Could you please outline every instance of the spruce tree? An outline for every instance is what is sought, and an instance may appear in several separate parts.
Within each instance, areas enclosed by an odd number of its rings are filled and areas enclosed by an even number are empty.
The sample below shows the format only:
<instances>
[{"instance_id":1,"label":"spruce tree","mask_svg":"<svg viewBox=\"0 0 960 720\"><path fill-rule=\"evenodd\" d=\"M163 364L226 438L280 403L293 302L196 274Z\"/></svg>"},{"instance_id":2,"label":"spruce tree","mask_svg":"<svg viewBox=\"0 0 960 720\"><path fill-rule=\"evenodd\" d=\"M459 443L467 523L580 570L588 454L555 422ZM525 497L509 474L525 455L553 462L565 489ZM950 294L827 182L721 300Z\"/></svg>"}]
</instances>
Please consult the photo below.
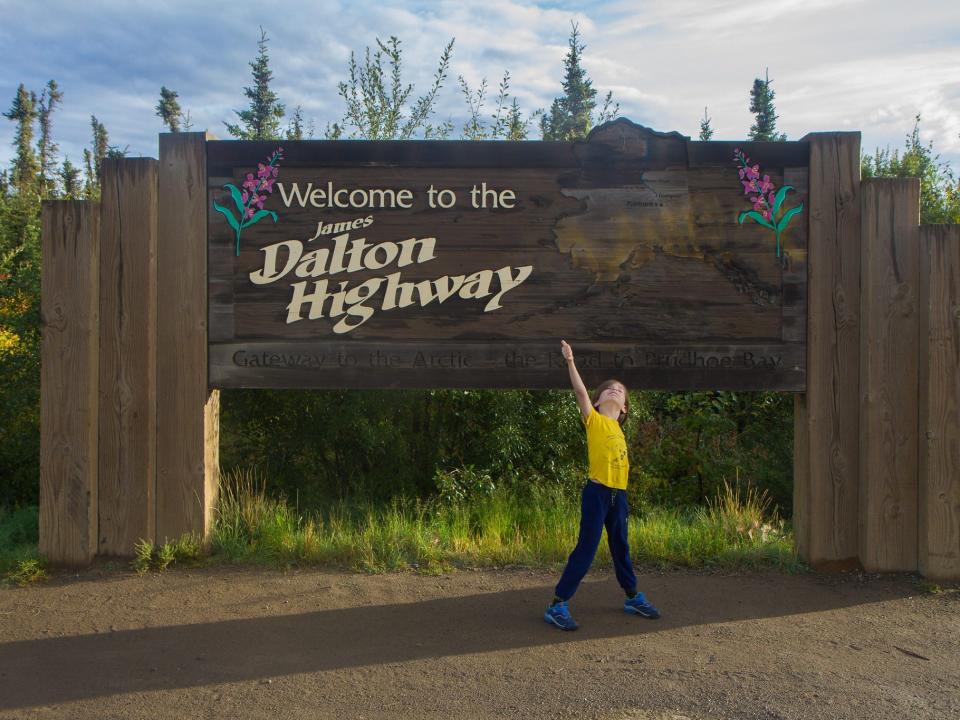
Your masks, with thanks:
<instances>
[{"instance_id":1,"label":"spruce tree","mask_svg":"<svg viewBox=\"0 0 960 720\"><path fill-rule=\"evenodd\" d=\"M268 37L261 27L261 37L258 43L258 53L256 59L249 63L252 71L253 87L244 87L244 94L251 101L248 110L235 111L241 122L237 124L225 123L228 132L234 137L245 140L271 140L280 138L280 122L285 113L285 106L278 101L278 96L269 88L274 75L269 67L268 44Z\"/></svg>"},{"instance_id":2,"label":"spruce tree","mask_svg":"<svg viewBox=\"0 0 960 720\"><path fill-rule=\"evenodd\" d=\"M80 179L80 168L73 165L67 156L60 169L59 176L64 198L69 199L79 199L82 194Z\"/></svg>"},{"instance_id":3,"label":"spruce tree","mask_svg":"<svg viewBox=\"0 0 960 720\"><path fill-rule=\"evenodd\" d=\"M568 43L568 52L564 59L565 73L562 84L564 96L555 98L548 113L540 113L540 126L543 140L568 141L586 137L593 126L597 92L581 63L583 52L587 46L580 42L579 26L572 22L572 29ZM613 102L611 93L607 93L604 105L596 121L602 123L616 116L620 107Z\"/></svg>"},{"instance_id":4,"label":"spruce tree","mask_svg":"<svg viewBox=\"0 0 960 720\"><path fill-rule=\"evenodd\" d=\"M94 166L94 171L96 178L100 177L103 161L107 156L109 148L109 139L107 131L104 125L95 116L91 115L92 145L92 150Z\"/></svg>"},{"instance_id":5,"label":"spruce tree","mask_svg":"<svg viewBox=\"0 0 960 720\"><path fill-rule=\"evenodd\" d=\"M56 153L58 149L57 143L53 142L51 130L52 126L51 117L56 105L62 101L63 93L59 90L56 82L51 79L48 83L41 96L38 113L40 133L38 144L39 170L40 174L38 187L41 197L47 197L55 193L57 172L56 167Z\"/></svg>"},{"instance_id":6,"label":"spruce tree","mask_svg":"<svg viewBox=\"0 0 960 720\"><path fill-rule=\"evenodd\" d=\"M776 123L777 117L773 101L775 94L771 86L768 70L764 79L756 78L750 93L750 112L754 114L756 119L750 130L749 136L752 141L786 141L786 135L777 133Z\"/></svg>"},{"instance_id":7,"label":"spruce tree","mask_svg":"<svg viewBox=\"0 0 960 720\"><path fill-rule=\"evenodd\" d=\"M707 113L707 107L705 107L703 119L700 122L700 126L699 141L710 141L714 135L714 131L711 125L711 119Z\"/></svg>"},{"instance_id":8,"label":"spruce tree","mask_svg":"<svg viewBox=\"0 0 960 720\"><path fill-rule=\"evenodd\" d=\"M504 139L512 141L527 140L528 128L530 120L523 118L516 98L514 98L507 116L507 125Z\"/></svg>"},{"instance_id":9,"label":"spruce tree","mask_svg":"<svg viewBox=\"0 0 960 720\"><path fill-rule=\"evenodd\" d=\"M93 166L92 154L89 148L83 148L83 159L85 174L85 180L84 197L89 199L94 197L95 176Z\"/></svg>"},{"instance_id":10,"label":"spruce tree","mask_svg":"<svg viewBox=\"0 0 960 720\"><path fill-rule=\"evenodd\" d=\"M163 86L160 88L160 98L156 110L156 115L160 117L164 125L168 128L171 133L176 133L181 131L181 124L182 112L178 100L178 93Z\"/></svg>"},{"instance_id":11,"label":"spruce tree","mask_svg":"<svg viewBox=\"0 0 960 720\"><path fill-rule=\"evenodd\" d=\"M85 196L89 199L97 199L100 195L100 177L103 160L107 157L109 150L109 138L106 128L95 116L91 115L92 144L90 149L84 148L84 160L86 176Z\"/></svg>"},{"instance_id":12,"label":"spruce tree","mask_svg":"<svg viewBox=\"0 0 960 720\"><path fill-rule=\"evenodd\" d=\"M10 109L3 115L17 124L14 141L16 152L13 162L11 182L14 188L20 193L35 190L38 170L37 158L33 148L34 121L37 117L37 99L34 93L28 91L21 82Z\"/></svg>"}]
</instances>

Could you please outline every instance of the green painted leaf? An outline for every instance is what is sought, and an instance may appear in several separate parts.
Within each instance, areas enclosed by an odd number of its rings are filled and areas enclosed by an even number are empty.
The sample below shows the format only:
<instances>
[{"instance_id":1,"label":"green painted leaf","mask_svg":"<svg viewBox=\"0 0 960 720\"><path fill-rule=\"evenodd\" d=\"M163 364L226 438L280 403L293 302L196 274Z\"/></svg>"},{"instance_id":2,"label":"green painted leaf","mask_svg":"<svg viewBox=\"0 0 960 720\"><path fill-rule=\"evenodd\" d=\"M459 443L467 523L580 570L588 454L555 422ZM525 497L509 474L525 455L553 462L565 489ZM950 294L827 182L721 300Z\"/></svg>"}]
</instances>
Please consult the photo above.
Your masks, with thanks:
<instances>
[{"instance_id":1,"label":"green painted leaf","mask_svg":"<svg viewBox=\"0 0 960 720\"><path fill-rule=\"evenodd\" d=\"M229 190L237 208L239 216L243 218L245 207L242 198L242 192L234 185L229 183L223 186Z\"/></svg>"},{"instance_id":2,"label":"green painted leaf","mask_svg":"<svg viewBox=\"0 0 960 720\"><path fill-rule=\"evenodd\" d=\"M214 200L213 205L214 209L224 215L231 227L235 232L239 232L240 227L232 212L220 205Z\"/></svg>"},{"instance_id":3,"label":"green painted leaf","mask_svg":"<svg viewBox=\"0 0 960 720\"><path fill-rule=\"evenodd\" d=\"M782 218L779 221L776 229L781 232L785 230L792 217L802 211L803 207L802 203L799 205L789 209L784 213Z\"/></svg>"},{"instance_id":4,"label":"green painted leaf","mask_svg":"<svg viewBox=\"0 0 960 720\"><path fill-rule=\"evenodd\" d=\"M257 223L265 217L270 216L275 224L278 220L278 216L275 212L266 210L259 210L250 218L243 223L241 227L245 228Z\"/></svg>"},{"instance_id":5,"label":"green painted leaf","mask_svg":"<svg viewBox=\"0 0 960 720\"><path fill-rule=\"evenodd\" d=\"M791 186L785 185L776 193L772 207L772 215L775 219L788 192L794 188Z\"/></svg>"},{"instance_id":6,"label":"green painted leaf","mask_svg":"<svg viewBox=\"0 0 960 720\"><path fill-rule=\"evenodd\" d=\"M757 211L744 211L738 217L738 223L742 225L745 219L749 218L761 225L769 229L774 230L776 229L774 225L767 220Z\"/></svg>"}]
</instances>

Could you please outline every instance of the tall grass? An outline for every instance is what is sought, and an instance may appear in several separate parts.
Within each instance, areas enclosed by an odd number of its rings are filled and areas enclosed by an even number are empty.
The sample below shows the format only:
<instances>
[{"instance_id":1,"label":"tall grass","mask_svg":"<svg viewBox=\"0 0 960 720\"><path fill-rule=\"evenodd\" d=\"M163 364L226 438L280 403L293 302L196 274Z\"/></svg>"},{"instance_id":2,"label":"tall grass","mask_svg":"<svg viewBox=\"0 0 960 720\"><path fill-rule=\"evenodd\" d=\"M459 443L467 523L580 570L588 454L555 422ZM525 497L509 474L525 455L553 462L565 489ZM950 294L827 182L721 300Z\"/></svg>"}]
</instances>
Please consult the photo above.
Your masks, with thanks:
<instances>
[{"instance_id":1,"label":"tall grass","mask_svg":"<svg viewBox=\"0 0 960 720\"><path fill-rule=\"evenodd\" d=\"M239 471L223 474L206 561L266 563L280 566L323 565L378 572L412 569L433 574L455 567L551 567L563 564L576 541L579 523L579 496L554 486L532 487L521 493L502 489L462 499L396 500L387 505L337 503L321 512L301 513L287 502L268 493L266 480L253 471ZM629 539L634 559L639 565L731 568L772 567L792 572L802 567L795 553L790 527L777 517L765 495L751 489L742 492L728 485L708 506L693 510L655 508L629 520ZM37 508L12 511L0 509L0 574L23 585L44 578L44 564L37 554ZM173 562L190 565L201 562L202 546L199 537L187 536L160 546L141 541L132 565L139 573L167 568ZM594 565L610 566L610 558L606 543L602 543Z\"/></svg>"},{"instance_id":2,"label":"tall grass","mask_svg":"<svg viewBox=\"0 0 960 720\"><path fill-rule=\"evenodd\" d=\"M396 500L386 506L336 504L321 513L301 514L282 499L269 496L264 479L252 472L238 471L224 475L210 546L214 554L230 561L266 561L282 565L327 564L374 572L409 569L435 573L453 566L551 566L565 561L576 540L579 522L579 499L552 487L529 489L522 494L501 490L460 503ZM709 506L691 511L656 509L630 520L629 538L633 555L639 564L660 566L775 567L791 571L800 567L789 528L770 508L766 496L752 489L742 492L728 486ZM609 550L602 542L596 564L610 565Z\"/></svg>"}]
</instances>

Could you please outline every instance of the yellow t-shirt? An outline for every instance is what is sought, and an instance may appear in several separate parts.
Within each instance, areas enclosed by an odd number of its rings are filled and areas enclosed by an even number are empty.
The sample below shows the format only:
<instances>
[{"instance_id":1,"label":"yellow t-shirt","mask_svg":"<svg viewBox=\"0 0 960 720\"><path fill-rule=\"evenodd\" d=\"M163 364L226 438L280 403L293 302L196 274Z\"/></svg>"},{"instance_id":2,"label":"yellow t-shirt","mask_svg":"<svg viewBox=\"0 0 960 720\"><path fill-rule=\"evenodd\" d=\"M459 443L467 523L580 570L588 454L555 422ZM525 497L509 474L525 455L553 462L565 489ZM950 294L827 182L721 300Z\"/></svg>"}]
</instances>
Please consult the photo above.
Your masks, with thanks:
<instances>
[{"instance_id":1,"label":"yellow t-shirt","mask_svg":"<svg viewBox=\"0 0 960 720\"><path fill-rule=\"evenodd\" d=\"M589 478L609 487L617 489L626 489L629 469L625 436L618 422L603 415L593 408L590 413L583 421L586 429L589 465Z\"/></svg>"}]
</instances>

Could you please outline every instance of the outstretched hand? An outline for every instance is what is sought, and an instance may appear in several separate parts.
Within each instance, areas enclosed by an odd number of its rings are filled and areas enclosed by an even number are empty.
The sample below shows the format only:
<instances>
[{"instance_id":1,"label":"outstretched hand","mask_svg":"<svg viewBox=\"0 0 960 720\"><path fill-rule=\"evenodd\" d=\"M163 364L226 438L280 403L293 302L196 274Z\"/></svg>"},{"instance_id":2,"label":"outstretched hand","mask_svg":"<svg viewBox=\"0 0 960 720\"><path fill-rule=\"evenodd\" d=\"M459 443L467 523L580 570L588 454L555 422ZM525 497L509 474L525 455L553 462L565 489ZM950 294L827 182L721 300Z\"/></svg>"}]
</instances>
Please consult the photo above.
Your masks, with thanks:
<instances>
[{"instance_id":1,"label":"outstretched hand","mask_svg":"<svg viewBox=\"0 0 960 720\"><path fill-rule=\"evenodd\" d=\"M564 359L568 362L573 361L573 352L571 347L565 340L561 340L561 352Z\"/></svg>"}]
</instances>

